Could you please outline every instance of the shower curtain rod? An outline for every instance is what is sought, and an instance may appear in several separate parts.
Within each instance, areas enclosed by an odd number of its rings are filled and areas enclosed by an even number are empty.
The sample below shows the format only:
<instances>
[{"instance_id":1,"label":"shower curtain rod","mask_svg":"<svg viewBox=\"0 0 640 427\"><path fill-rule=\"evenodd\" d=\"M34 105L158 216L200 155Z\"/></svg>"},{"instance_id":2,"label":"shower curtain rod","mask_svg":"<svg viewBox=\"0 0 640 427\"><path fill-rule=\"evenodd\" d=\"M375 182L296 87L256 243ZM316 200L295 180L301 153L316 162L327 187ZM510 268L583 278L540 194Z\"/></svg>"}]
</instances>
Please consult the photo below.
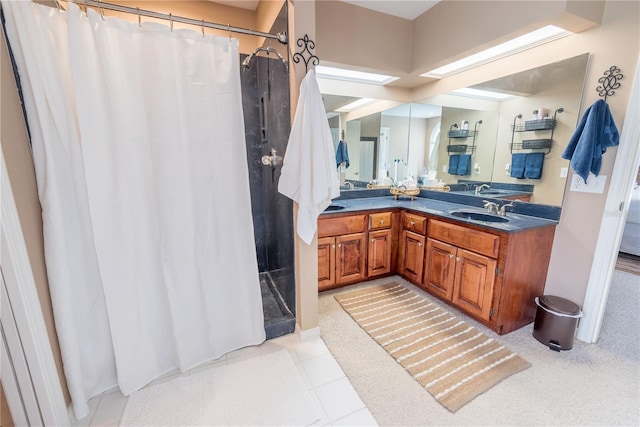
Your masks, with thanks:
<instances>
[{"instance_id":1,"label":"shower curtain rod","mask_svg":"<svg viewBox=\"0 0 640 427\"><path fill-rule=\"evenodd\" d=\"M139 18L143 16L188 24L204 28L204 27L255 36L278 40L281 44L287 44L288 40L287 34L283 32L275 34L268 33L237 27L184 17L152 11L113 4L100 1L90 0L57 0L58 5L62 1L71 2L80 5L90 6L96 8L109 10L138 15Z\"/></svg>"}]
</instances>

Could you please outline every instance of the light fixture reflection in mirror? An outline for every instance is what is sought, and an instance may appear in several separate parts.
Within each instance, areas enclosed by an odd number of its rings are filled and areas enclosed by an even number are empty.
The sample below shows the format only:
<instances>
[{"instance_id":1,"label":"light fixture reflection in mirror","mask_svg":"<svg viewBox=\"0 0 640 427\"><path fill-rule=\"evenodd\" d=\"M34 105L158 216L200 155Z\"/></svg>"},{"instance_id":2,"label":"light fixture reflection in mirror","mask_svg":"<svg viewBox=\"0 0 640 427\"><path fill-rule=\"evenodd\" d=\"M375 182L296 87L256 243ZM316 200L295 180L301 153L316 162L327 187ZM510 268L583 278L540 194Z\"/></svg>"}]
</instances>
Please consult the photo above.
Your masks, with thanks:
<instances>
[{"instance_id":1,"label":"light fixture reflection in mirror","mask_svg":"<svg viewBox=\"0 0 640 427\"><path fill-rule=\"evenodd\" d=\"M349 129L378 124L378 128L365 135L379 137L375 153L374 177L388 169L394 159L400 158L404 161L398 165L398 176L402 178L408 175L418 177L430 169L436 169L437 178L451 184L459 182L486 182L502 185L524 184L534 186L531 202L560 206L566 179L559 176L569 163L560 156L578 121L583 88L589 54L578 56L473 86L476 89L507 94L511 97L501 101L449 94L441 95L403 106L405 115L400 114L401 108L387 110L358 119L358 124L348 122L340 124L338 119L331 127L346 129L350 156L357 151L358 140L350 140ZM563 114L558 115L551 151L545 156L542 179L518 179L509 177L508 170L511 160L512 120L518 114L523 114L523 120L531 120L533 111L542 107L552 112L561 107L565 108ZM477 120L484 120L477 134L476 148L472 156L471 174L466 176L452 175L442 169L448 164L449 155L446 150L448 130L453 129L454 124L459 126L462 120L467 120L471 127ZM347 179L352 180L362 188L367 184L358 178L359 164L352 162ZM515 138L533 139L547 137L543 132L516 134ZM440 111L430 117L419 117L417 106ZM440 128L437 150L433 151L435 131ZM326 105L336 98L324 94ZM383 142L385 138L389 140L388 146Z\"/></svg>"}]
</instances>

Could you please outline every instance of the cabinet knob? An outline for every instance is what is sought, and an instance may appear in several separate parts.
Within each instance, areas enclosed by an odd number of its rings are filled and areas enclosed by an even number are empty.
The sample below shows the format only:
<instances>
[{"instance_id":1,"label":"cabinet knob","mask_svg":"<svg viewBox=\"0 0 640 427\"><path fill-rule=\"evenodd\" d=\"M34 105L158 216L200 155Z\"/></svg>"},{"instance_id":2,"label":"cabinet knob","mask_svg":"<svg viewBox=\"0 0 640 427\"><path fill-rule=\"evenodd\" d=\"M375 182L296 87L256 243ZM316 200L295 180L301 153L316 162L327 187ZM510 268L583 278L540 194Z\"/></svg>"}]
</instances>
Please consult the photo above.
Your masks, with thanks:
<instances>
[{"instance_id":1,"label":"cabinet knob","mask_svg":"<svg viewBox=\"0 0 640 427\"><path fill-rule=\"evenodd\" d=\"M456 257L456 261L457 263L460 259L460 257Z\"/></svg>"},{"instance_id":2,"label":"cabinet knob","mask_svg":"<svg viewBox=\"0 0 640 427\"><path fill-rule=\"evenodd\" d=\"M410 225L412 226L416 224L415 223L414 221L410 221Z\"/></svg>"},{"instance_id":3,"label":"cabinet knob","mask_svg":"<svg viewBox=\"0 0 640 427\"><path fill-rule=\"evenodd\" d=\"M341 246L341 244L338 244L338 248L342 247Z\"/></svg>"},{"instance_id":4,"label":"cabinet knob","mask_svg":"<svg viewBox=\"0 0 640 427\"><path fill-rule=\"evenodd\" d=\"M334 243L332 246L332 248L335 248L336 247Z\"/></svg>"},{"instance_id":5,"label":"cabinet knob","mask_svg":"<svg viewBox=\"0 0 640 427\"><path fill-rule=\"evenodd\" d=\"M450 259L454 257L454 255L453 254L449 254L449 257Z\"/></svg>"},{"instance_id":6,"label":"cabinet knob","mask_svg":"<svg viewBox=\"0 0 640 427\"><path fill-rule=\"evenodd\" d=\"M372 243L375 242L375 239L372 238L371 241Z\"/></svg>"},{"instance_id":7,"label":"cabinet knob","mask_svg":"<svg viewBox=\"0 0 640 427\"><path fill-rule=\"evenodd\" d=\"M379 222L380 224L384 224L384 220L380 220Z\"/></svg>"},{"instance_id":8,"label":"cabinet knob","mask_svg":"<svg viewBox=\"0 0 640 427\"><path fill-rule=\"evenodd\" d=\"M418 247L421 247L422 245L422 243L420 242L418 242Z\"/></svg>"}]
</instances>

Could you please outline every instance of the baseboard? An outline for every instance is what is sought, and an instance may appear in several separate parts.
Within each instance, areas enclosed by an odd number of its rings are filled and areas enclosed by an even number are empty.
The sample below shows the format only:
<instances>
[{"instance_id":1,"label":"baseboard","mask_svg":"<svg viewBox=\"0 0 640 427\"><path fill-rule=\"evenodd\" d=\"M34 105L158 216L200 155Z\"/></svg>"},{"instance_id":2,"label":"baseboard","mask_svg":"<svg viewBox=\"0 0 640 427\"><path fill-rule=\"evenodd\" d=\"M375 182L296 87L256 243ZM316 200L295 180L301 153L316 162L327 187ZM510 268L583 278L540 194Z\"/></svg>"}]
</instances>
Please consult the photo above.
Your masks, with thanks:
<instances>
[{"instance_id":1,"label":"baseboard","mask_svg":"<svg viewBox=\"0 0 640 427\"><path fill-rule=\"evenodd\" d=\"M320 337L320 331L319 327L317 327L305 330L301 330L298 324L296 324L295 334L297 335L300 341L301 342L308 341L312 339Z\"/></svg>"}]
</instances>

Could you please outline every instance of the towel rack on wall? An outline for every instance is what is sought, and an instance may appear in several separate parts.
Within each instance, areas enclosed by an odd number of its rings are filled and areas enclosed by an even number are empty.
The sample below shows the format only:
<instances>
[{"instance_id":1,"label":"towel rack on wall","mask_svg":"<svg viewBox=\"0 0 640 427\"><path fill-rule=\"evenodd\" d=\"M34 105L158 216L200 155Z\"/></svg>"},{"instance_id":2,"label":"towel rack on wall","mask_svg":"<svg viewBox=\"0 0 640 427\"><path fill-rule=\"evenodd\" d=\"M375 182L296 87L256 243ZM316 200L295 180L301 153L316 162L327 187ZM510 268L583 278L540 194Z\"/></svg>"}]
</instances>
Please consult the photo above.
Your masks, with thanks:
<instances>
[{"instance_id":1,"label":"towel rack on wall","mask_svg":"<svg viewBox=\"0 0 640 427\"><path fill-rule=\"evenodd\" d=\"M554 130L557 124L557 114L561 113L565 110L561 107L556 109L552 118L545 118L538 120L534 120L526 121L522 124L517 123L517 120L522 118L522 114L519 114L514 117L512 128L512 138L510 146L511 154L513 154L515 150L534 150L543 149L547 150L544 154L549 154L552 147ZM523 140L519 142L515 142L515 133L519 132L540 131L550 131L552 132L548 138Z\"/></svg>"},{"instance_id":2,"label":"towel rack on wall","mask_svg":"<svg viewBox=\"0 0 640 427\"><path fill-rule=\"evenodd\" d=\"M310 61L311 65L315 66L319 64L320 60L316 55L311 52L311 49L315 49L315 42L309 38L309 36L305 33L304 37L297 39L297 46L303 48L300 52L296 52L293 56L293 60L296 64L304 60L305 70L305 75L308 71Z\"/></svg>"},{"instance_id":3,"label":"towel rack on wall","mask_svg":"<svg viewBox=\"0 0 640 427\"><path fill-rule=\"evenodd\" d=\"M448 135L449 141L447 147L447 152L450 157L452 154L473 154L476 149L476 137L478 133L478 126L484 122L481 120L477 120L473 130L463 129L458 129L458 125L454 123L450 128ZM472 144L470 145L456 143L452 144L452 139L457 140L465 140L470 137L472 138Z\"/></svg>"},{"instance_id":4,"label":"towel rack on wall","mask_svg":"<svg viewBox=\"0 0 640 427\"><path fill-rule=\"evenodd\" d=\"M614 89L617 89L622 85L618 82L624 77L620 70L617 66L613 65L609 69L605 71L603 77L598 78L598 82L602 84L602 86L597 86L596 90L599 96L606 102L608 96L612 96L616 93Z\"/></svg>"}]
</instances>

